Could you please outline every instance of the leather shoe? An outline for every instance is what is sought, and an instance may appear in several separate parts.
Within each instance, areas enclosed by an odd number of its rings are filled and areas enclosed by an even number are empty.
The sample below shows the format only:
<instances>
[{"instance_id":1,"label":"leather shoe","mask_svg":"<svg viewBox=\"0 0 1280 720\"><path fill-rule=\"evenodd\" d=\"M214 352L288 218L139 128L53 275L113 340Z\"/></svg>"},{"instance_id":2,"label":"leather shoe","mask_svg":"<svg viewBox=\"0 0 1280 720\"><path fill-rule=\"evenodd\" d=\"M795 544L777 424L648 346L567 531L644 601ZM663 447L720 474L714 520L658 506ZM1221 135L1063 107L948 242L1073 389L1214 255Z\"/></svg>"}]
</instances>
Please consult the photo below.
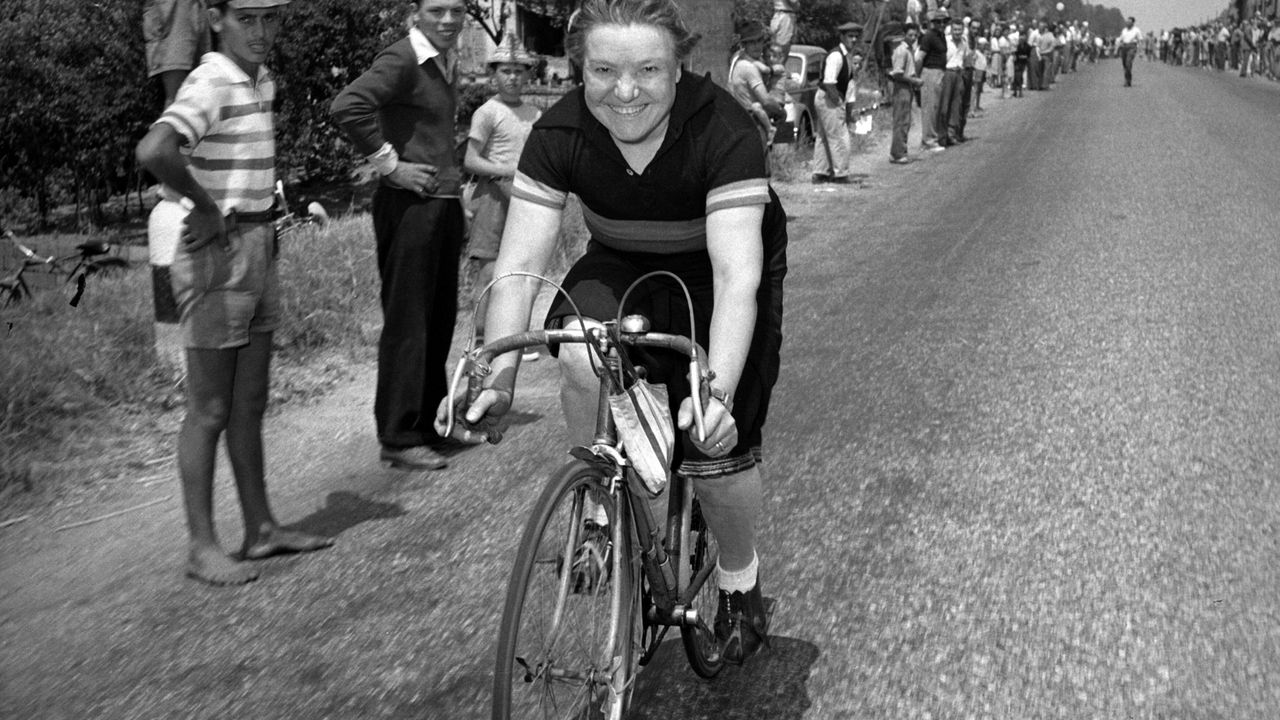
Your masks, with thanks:
<instances>
[{"instance_id":1,"label":"leather shoe","mask_svg":"<svg viewBox=\"0 0 1280 720\"><path fill-rule=\"evenodd\" d=\"M383 446L381 452L381 460L394 468L408 470L439 470L447 467L447 460L433 449L427 446L418 446L398 448Z\"/></svg>"}]
</instances>

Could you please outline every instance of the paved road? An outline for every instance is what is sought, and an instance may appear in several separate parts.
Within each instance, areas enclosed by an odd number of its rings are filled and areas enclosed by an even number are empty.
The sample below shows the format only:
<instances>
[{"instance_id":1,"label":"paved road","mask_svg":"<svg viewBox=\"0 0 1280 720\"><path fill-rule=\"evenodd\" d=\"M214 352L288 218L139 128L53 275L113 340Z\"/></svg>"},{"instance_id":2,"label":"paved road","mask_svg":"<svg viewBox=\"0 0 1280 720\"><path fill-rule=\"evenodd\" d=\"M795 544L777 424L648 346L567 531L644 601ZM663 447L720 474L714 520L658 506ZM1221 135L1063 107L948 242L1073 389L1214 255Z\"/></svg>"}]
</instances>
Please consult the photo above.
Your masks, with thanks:
<instances>
[{"instance_id":1,"label":"paved road","mask_svg":"<svg viewBox=\"0 0 1280 720\"><path fill-rule=\"evenodd\" d=\"M772 653L710 685L696 680L673 651L641 678L635 715L642 718L1271 718L1280 714L1280 573L1277 568L1280 497L1280 249L1276 230L1280 85L1139 62L1135 88L1123 89L1118 62L1064 76L1054 90L1017 100L986 99L987 115L971 124L972 143L905 167L889 166L884 150L860 160L870 175L867 188L780 187L793 219L784 370L770 424L763 560L766 593L779 602ZM492 641L518 521L547 467L563 458L551 364L528 366L519 425L501 447L461 452L444 474L406 475L376 469L369 427L370 370L317 406L286 409L270 426L278 514L337 537L337 547L318 556L268 561L262 580L244 589L212 590L177 581L181 519L176 499L85 527L55 533L51 517L0 531L0 717L485 718ZM177 493L161 482L117 491L99 512ZM234 543L235 499L224 481L218 510Z\"/></svg>"}]
</instances>

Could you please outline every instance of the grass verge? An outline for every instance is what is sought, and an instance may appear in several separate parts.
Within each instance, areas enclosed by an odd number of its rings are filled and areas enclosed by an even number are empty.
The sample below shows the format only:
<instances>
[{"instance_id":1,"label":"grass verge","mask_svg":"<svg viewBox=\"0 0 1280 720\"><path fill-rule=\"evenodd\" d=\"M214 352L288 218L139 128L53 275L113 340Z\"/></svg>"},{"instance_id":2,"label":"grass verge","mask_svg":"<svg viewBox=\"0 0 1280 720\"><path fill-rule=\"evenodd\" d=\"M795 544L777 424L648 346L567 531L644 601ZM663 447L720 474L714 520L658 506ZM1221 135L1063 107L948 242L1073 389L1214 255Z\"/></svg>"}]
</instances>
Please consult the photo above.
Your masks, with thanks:
<instances>
[{"instance_id":1,"label":"grass verge","mask_svg":"<svg viewBox=\"0 0 1280 720\"><path fill-rule=\"evenodd\" d=\"M73 288L55 277L33 279L33 298L0 310L0 512L7 511L17 495L32 499L71 483L89 486L103 479L141 473L173 456L173 438L181 418L179 385L156 360L150 272L144 262L115 277L91 277L79 307L67 304ZM381 323L375 242L367 213L336 218L325 226L302 226L281 239L282 324L274 337L271 407L311 399L350 375L353 363L374 362ZM575 205L566 210L561 245L552 263L554 275L561 275L585 244L586 233ZM63 235L55 244L72 246L86 238ZM35 238L32 245L53 247L54 240ZM469 312L468 300L459 304Z\"/></svg>"}]
</instances>

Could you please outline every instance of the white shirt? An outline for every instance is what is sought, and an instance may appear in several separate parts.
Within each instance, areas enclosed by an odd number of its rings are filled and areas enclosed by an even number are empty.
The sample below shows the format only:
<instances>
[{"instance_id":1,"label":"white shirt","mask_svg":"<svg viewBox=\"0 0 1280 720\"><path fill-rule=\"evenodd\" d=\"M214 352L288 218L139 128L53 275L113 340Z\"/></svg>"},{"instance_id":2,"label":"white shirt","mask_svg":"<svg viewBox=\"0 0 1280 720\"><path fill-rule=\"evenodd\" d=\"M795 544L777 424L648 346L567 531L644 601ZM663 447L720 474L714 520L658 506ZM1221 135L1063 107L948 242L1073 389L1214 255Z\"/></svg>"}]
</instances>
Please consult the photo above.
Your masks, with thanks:
<instances>
[{"instance_id":1,"label":"white shirt","mask_svg":"<svg viewBox=\"0 0 1280 720\"><path fill-rule=\"evenodd\" d=\"M832 85L837 84L842 65L846 61L848 51L842 43L837 48L830 52L824 61L822 83Z\"/></svg>"},{"instance_id":2,"label":"white shirt","mask_svg":"<svg viewBox=\"0 0 1280 720\"><path fill-rule=\"evenodd\" d=\"M1136 45L1142 37L1142 31L1135 25L1126 28L1120 32L1118 42L1122 45Z\"/></svg>"},{"instance_id":3,"label":"white shirt","mask_svg":"<svg viewBox=\"0 0 1280 720\"><path fill-rule=\"evenodd\" d=\"M968 51L967 43L963 39L957 41L949 35L947 38L947 50L946 69L962 69L964 65L964 59Z\"/></svg>"}]
</instances>

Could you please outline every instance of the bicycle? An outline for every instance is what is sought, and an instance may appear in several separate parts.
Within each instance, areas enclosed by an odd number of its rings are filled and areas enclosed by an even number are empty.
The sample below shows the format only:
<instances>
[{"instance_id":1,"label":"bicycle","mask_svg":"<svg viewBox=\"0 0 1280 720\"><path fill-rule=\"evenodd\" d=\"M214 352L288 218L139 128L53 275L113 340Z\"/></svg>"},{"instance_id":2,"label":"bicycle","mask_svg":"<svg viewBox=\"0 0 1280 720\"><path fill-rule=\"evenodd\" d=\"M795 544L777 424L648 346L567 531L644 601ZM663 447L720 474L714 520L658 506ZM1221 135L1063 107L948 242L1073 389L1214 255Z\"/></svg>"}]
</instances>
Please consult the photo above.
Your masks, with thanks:
<instances>
[{"instance_id":1,"label":"bicycle","mask_svg":"<svg viewBox=\"0 0 1280 720\"><path fill-rule=\"evenodd\" d=\"M276 208L283 213L274 222L277 237L283 237L289 233L308 226L324 225L329 221L329 217L323 206L317 202L308 203L305 215L299 215L290 209L285 195L283 182L277 179L275 191Z\"/></svg>"},{"instance_id":2,"label":"bicycle","mask_svg":"<svg viewBox=\"0 0 1280 720\"><path fill-rule=\"evenodd\" d=\"M26 270L33 267L44 267L49 274L65 274L64 283L75 282L76 288L68 303L74 307L78 305L84 293L88 277L97 274L107 275L122 272L130 268L131 264L126 258L111 254L112 243L104 241L86 241L75 246L76 253L63 256L44 256L22 243L10 229L0 231L22 256L23 260L16 272L0 280L0 292L5 295L5 306L33 296L23 276ZM69 271L64 268L74 261Z\"/></svg>"},{"instance_id":3,"label":"bicycle","mask_svg":"<svg viewBox=\"0 0 1280 720\"><path fill-rule=\"evenodd\" d=\"M535 717L620 719L627 709L638 671L653 658L669 629L679 627L687 659L697 676L713 679L725 665L709 622L716 612L719 590L709 581L718 561L718 545L707 529L690 481L675 472L666 488L665 534L658 528L650 502L654 498L628 460L626 447L620 444L608 399L637 377L627 371L626 347L669 348L689 357L690 386L699 388L701 402L693 402L695 430L704 438L702 406L709 397L710 374L704 350L691 338L650 331L647 319L634 315L605 322L604 328L532 330L491 341L465 355L455 374L451 398L463 375L468 376L467 407L475 402L494 356L548 343L585 343L591 349L600 383L595 437L590 445L571 448L572 459L550 477L528 518L510 576L497 647L492 718L499 719ZM488 442L499 442L502 432L490 429ZM450 415L446 435L461 421Z\"/></svg>"}]
</instances>

